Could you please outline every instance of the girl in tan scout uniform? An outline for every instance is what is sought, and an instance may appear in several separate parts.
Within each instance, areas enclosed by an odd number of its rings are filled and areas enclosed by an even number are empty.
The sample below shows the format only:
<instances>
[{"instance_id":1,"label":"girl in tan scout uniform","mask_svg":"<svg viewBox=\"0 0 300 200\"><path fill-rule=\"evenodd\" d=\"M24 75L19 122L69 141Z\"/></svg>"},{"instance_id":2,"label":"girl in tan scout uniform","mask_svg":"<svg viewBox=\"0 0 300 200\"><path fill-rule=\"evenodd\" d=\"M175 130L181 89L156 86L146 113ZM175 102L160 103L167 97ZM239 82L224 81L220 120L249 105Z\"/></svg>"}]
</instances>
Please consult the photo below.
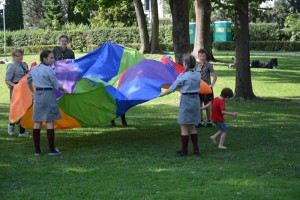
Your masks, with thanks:
<instances>
[{"instance_id":1,"label":"girl in tan scout uniform","mask_svg":"<svg viewBox=\"0 0 300 200\"><path fill-rule=\"evenodd\" d=\"M58 89L67 95L68 92L59 84L54 72L51 67L51 66L55 60L52 51L48 50L44 50L40 55L41 64L33 67L28 76L27 81L30 90L32 94L34 100L33 109L33 117L34 125L33 134L33 138L35 149L35 155L38 156L41 154L40 143L40 134L41 124L44 120L46 123L47 133L49 148L49 155L52 156L60 155L61 153L59 150L55 149L54 140L54 121L61 119L56 96L54 89ZM33 85L35 86L36 92L34 92Z\"/></svg>"},{"instance_id":2,"label":"girl in tan scout uniform","mask_svg":"<svg viewBox=\"0 0 300 200\"><path fill-rule=\"evenodd\" d=\"M23 61L23 51L19 49L14 49L12 52L13 61L7 66L6 76L5 81L8 86L9 86L10 92L10 101L12 97L12 93L15 85L25 76L28 71L28 65L24 62ZM19 137L30 137L25 131L25 130L19 123ZM8 134L12 136L14 133L14 124L10 123L8 125Z\"/></svg>"}]
</instances>

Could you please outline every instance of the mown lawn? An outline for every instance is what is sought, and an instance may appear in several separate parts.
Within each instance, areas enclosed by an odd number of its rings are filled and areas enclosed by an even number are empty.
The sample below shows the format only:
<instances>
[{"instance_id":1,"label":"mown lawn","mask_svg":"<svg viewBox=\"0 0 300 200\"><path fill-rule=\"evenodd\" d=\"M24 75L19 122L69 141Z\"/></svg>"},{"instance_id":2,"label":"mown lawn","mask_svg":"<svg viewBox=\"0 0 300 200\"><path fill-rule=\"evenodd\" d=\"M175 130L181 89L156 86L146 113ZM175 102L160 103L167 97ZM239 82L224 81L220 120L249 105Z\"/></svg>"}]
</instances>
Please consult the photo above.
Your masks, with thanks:
<instances>
[{"instance_id":1,"label":"mown lawn","mask_svg":"<svg viewBox=\"0 0 300 200\"><path fill-rule=\"evenodd\" d=\"M177 124L178 95L174 94L134 107L127 114L129 127L125 128L120 127L112 128L108 127L109 123L98 127L57 131L56 143L58 148L63 152L61 157L50 157L46 154L47 150L47 142L44 129L42 132L41 145L45 154L40 157L33 157L33 142L29 139L21 139L16 136L10 137L7 133L8 114L9 110L8 91L4 83L5 65L0 65L1 78L0 95L0 195L1 199L136 199L271 199L300 199L300 159L299 155L300 105L300 54L253 52L250 58L265 61L277 56L279 62L280 70L256 69L251 69L253 89L259 100L242 102L233 100L227 105L227 109L240 113L237 118L227 117L229 132L226 142L229 150L220 150L210 142L209 136L216 131L216 127L199 129L201 157L190 156L183 158L177 157L174 152L180 148L180 130ZM218 78L214 91L217 96L223 87L235 88L235 70L227 68L226 62L230 62L233 52L215 52L215 57L223 62L214 63ZM38 55L29 55L24 58L29 63L38 60ZM121 124L118 118L116 123ZM157 54L154 58L159 59Z\"/></svg>"}]
</instances>

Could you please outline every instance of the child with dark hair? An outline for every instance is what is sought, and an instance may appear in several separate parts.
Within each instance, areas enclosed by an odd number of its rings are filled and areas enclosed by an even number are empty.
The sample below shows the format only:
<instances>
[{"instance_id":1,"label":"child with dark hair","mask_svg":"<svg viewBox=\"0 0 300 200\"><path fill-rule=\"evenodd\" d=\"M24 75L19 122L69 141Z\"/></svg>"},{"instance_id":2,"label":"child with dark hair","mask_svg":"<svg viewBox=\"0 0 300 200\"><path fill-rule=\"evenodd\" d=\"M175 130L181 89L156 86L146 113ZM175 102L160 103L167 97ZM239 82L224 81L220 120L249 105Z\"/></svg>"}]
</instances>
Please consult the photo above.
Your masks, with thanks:
<instances>
[{"instance_id":1,"label":"child with dark hair","mask_svg":"<svg viewBox=\"0 0 300 200\"><path fill-rule=\"evenodd\" d=\"M213 143L217 144L216 140L219 135L220 139L218 147L220 149L226 149L228 148L224 146L224 142L228 131L227 125L225 122L224 115L235 116L237 116L237 112L230 112L226 111L225 106L225 102L226 102L231 98L233 97L233 91L229 88L225 88L221 91L221 95L213 100L205 106L200 109L205 109L209 107L210 106L212 106L212 119L213 121L219 129L215 134L210 137Z\"/></svg>"},{"instance_id":2,"label":"child with dark hair","mask_svg":"<svg viewBox=\"0 0 300 200\"><path fill-rule=\"evenodd\" d=\"M201 72L201 79L205 82L211 87L212 91L212 93L210 94L200 94L200 102L201 106L203 106L209 103L214 97L213 88L217 80L216 72L215 71L212 64L207 61L206 55L206 51L205 49L201 49L198 51L198 55L199 63L198 61L195 68ZM206 126L208 127L212 127L211 118L211 114L210 109L206 109L206 113L207 121ZM202 109L201 111L201 122L195 127L197 128L202 127L204 126L203 115ZM212 80L211 78L212 75Z\"/></svg>"},{"instance_id":3,"label":"child with dark hair","mask_svg":"<svg viewBox=\"0 0 300 200\"><path fill-rule=\"evenodd\" d=\"M190 131L191 139L193 144L194 150L194 155L200 155L199 151L198 142L198 134L195 125L200 122L200 102L198 92L200 89L200 83L201 77L200 72L195 69L196 60L192 55L188 54L183 56L183 64L185 68L185 71L179 75L170 88L160 94L160 97L167 95L179 88L181 95L178 118L178 124L180 124L181 129L181 133L182 149L176 153L180 156L186 156L188 153L189 131Z\"/></svg>"},{"instance_id":4,"label":"child with dark hair","mask_svg":"<svg viewBox=\"0 0 300 200\"><path fill-rule=\"evenodd\" d=\"M40 143L40 133L42 122L46 122L47 134L49 149L49 155L52 156L60 155L61 153L59 150L55 149L54 138L54 121L61 119L61 118L54 89L57 89L61 91L65 94L69 93L59 83L51 66L55 60L52 51L48 50L41 51L40 58L41 64L38 65L32 68L27 78L28 86L32 94L34 100L33 109L33 117L34 125L33 134L33 138L35 149L35 156L39 156L41 154ZM35 92L33 88L33 84L35 88Z\"/></svg>"}]
</instances>

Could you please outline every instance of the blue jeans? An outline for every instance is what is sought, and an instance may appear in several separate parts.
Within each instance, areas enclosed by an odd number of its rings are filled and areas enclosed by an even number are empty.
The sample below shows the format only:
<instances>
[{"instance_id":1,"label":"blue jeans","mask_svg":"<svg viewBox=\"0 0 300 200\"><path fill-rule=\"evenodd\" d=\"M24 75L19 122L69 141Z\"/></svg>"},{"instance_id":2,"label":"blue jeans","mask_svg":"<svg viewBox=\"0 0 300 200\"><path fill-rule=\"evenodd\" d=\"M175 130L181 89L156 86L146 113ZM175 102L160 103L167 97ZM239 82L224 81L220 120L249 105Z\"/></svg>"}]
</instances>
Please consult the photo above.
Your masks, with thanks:
<instances>
[{"instance_id":1,"label":"blue jeans","mask_svg":"<svg viewBox=\"0 0 300 200\"><path fill-rule=\"evenodd\" d=\"M227 125L225 122L214 122L218 128L223 132L221 133L227 133L228 130Z\"/></svg>"}]
</instances>

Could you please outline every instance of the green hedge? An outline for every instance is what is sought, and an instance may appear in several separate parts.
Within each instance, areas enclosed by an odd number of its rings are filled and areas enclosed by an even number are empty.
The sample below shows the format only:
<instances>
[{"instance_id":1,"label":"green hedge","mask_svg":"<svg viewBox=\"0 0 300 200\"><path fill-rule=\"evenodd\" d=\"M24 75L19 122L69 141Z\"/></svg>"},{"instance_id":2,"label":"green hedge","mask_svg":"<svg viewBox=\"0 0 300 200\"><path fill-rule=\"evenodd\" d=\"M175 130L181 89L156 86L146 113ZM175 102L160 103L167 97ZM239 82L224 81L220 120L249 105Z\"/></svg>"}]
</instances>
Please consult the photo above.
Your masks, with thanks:
<instances>
[{"instance_id":1,"label":"green hedge","mask_svg":"<svg viewBox=\"0 0 300 200\"><path fill-rule=\"evenodd\" d=\"M126 46L130 44L136 44L140 43L140 39L139 32L137 27L128 27L126 28L103 28L95 30L79 30L57 31L45 31L41 30L27 31L24 30L12 32L6 32L6 46L17 47L32 46L55 45L58 43L58 39L60 35L65 34L69 35L71 47L74 50L83 51L87 51L90 45L101 45L107 41L118 44ZM160 26L160 43L172 43L172 26ZM3 31L0 35L0 45L4 47L4 37Z\"/></svg>"},{"instance_id":2,"label":"green hedge","mask_svg":"<svg viewBox=\"0 0 300 200\"><path fill-rule=\"evenodd\" d=\"M139 32L137 27L128 27L126 28L103 28L95 30L88 30L84 29L80 30L55 31L33 30L24 30L12 32L6 32L6 45L9 52L12 48L19 47L23 47L26 53L37 53L43 48L48 48L57 45L59 36L66 33L70 38L70 44L72 49L76 51L88 51L94 48L93 45L99 46L107 41L118 44L131 47L136 49L140 49L140 39ZM250 44L251 50L256 50L277 51L281 50L286 51L299 51L299 42L284 42L278 41L278 38L283 38L283 34L279 31L275 24L250 24L250 37L251 39ZM172 25L166 25L164 26L160 26L159 31L159 42L161 51L173 51L172 30ZM233 42L219 42L213 44L213 47L218 50L233 50L234 46ZM3 33L0 32L0 45L3 46ZM285 37L289 37L288 33L285 33ZM269 42L255 42L258 41L263 41L265 40ZM3 49L0 48L0 53L3 53ZM151 35L151 30L148 34Z\"/></svg>"},{"instance_id":3,"label":"green hedge","mask_svg":"<svg viewBox=\"0 0 300 200\"><path fill-rule=\"evenodd\" d=\"M300 51L300 42L280 41L250 41L250 50L261 51ZM229 50L234 50L235 48L234 42L233 41L230 41L226 42L217 42L213 43L213 48L216 50L222 50L220 51Z\"/></svg>"},{"instance_id":4,"label":"green hedge","mask_svg":"<svg viewBox=\"0 0 300 200\"><path fill-rule=\"evenodd\" d=\"M23 50L25 54L34 53L39 53L43 50L47 49L51 49L55 48L53 47L57 45L38 45L36 46L23 46L19 48ZM6 53L8 53L8 54L12 52L12 50L16 47L6 47ZM0 49L0 54L4 54L4 49L2 46Z\"/></svg>"},{"instance_id":5,"label":"green hedge","mask_svg":"<svg viewBox=\"0 0 300 200\"><path fill-rule=\"evenodd\" d=\"M249 29L250 41L274 41L279 40L279 36L278 33L279 29L276 23L250 23L249 25Z\"/></svg>"}]
</instances>

